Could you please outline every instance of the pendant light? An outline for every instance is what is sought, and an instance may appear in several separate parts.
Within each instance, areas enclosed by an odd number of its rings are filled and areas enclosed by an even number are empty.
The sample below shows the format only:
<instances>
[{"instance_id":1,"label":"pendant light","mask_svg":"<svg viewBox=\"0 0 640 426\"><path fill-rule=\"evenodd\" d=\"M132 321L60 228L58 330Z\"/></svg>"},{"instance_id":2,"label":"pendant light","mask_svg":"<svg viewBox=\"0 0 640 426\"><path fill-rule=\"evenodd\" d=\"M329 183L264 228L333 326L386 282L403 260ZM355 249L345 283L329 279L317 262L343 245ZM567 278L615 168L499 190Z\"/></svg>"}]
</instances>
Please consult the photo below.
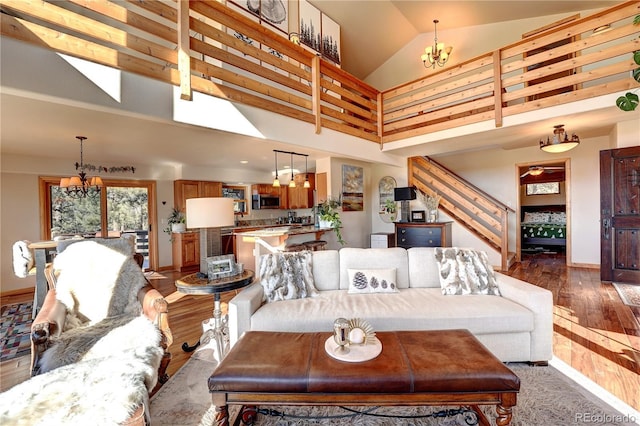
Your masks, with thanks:
<instances>
[{"instance_id":1,"label":"pendant light","mask_svg":"<svg viewBox=\"0 0 640 426\"><path fill-rule=\"evenodd\" d=\"M293 159L293 153L290 154L291 160L291 165L290 169L291 173L291 179L290 177L289 187L291 188L295 188L296 186L294 179Z\"/></svg>"},{"instance_id":2,"label":"pendant light","mask_svg":"<svg viewBox=\"0 0 640 426\"><path fill-rule=\"evenodd\" d=\"M274 150L275 158L275 178L272 185L274 187L280 187L280 182L278 178L278 173L277 156L277 152L278 151Z\"/></svg>"},{"instance_id":3,"label":"pendant light","mask_svg":"<svg viewBox=\"0 0 640 426\"><path fill-rule=\"evenodd\" d=\"M308 158L305 154L305 180L303 186L305 188L310 188L310 185L308 171L308 164L307 162Z\"/></svg>"}]
</instances>

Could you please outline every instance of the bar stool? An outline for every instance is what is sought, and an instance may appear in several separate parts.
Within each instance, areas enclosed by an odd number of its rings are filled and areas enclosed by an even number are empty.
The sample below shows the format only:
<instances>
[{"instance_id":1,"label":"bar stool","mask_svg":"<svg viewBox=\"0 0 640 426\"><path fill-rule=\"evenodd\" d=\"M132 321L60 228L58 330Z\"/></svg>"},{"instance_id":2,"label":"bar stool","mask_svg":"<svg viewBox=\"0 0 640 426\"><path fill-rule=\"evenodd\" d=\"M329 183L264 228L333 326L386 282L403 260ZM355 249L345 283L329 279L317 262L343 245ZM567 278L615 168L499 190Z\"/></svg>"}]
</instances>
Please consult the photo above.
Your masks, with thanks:
<instances>
[{"instance_id":1,"label":"bar stool","mask_svg":"<svg viewBox=\"0 0 640 426\"><path fill-rule=\"evenodd\" d=\"M324 250L327 244L327 242L323 240L310 240L312 241L307 241L303 243L307 250L315 251Z\"/></svg>"},{"instance_id":2,"label":"bar stool","mask_svg":"<svg viewBox=\"0 0 640 426\"><path fill-rule=\"evenodd\" d=\"M288 245L285 245L284 249L282 250L285 252L295 252L300 251L307 250L307 248L305 244L292 244Z\"/></svg>"}]
</instances>

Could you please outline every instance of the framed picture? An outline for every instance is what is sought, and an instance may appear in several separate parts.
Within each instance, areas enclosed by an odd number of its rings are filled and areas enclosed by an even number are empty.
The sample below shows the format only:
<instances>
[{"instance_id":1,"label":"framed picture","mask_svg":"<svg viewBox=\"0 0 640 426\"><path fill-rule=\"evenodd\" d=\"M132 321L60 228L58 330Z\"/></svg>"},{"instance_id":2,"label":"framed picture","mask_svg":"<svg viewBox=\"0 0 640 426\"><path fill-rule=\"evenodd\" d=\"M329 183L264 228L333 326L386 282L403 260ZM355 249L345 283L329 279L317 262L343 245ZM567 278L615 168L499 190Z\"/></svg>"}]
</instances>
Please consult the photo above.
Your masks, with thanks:
<instances>
[{"instance_id":1,"label":"framed picture","mask_svg":"<svg viewBox=\"0 0 640 426\"><path fill-rule=\"evenodd\" d=\"M234 258L233 254L226 255L209 257L206 259L207 265L208 279L210 280L223 278L231 276L236 275L236 271Z\"/></svg>"},{"instance_id":2,"label":"framed picture","mask_svg":"<svg viewBox=\"0 0 640 426\"><path fill-rule=\"evenodd\" d=\"M559 182L548 182L546 183L535 183L526 185L526 196L535 195L560 194L560 186Z\"/></svg>"},{"instance_id":3,"label":"framed picture","mask_svg":"<svg viewBox=\"0 0 640 426\"><path fill-rule=\"evenodd\" d=\"M321 52L324 57L339 65L340 63L340 26L334 21L326 15L322 13L321 18Z\"/></svg>"},{"instance_id":4,"label":"framed picture","mask_svg":"<svg viewBox=\"0 0 640 426\"><path fill-rule=\"evenodd\" d=\"M423 210L412 210L411 213L411 222L425 222L426 220L425 211Z\"/></svg>"},{"instance_id":5,"label":"framed picture","mask_svg":"<svg viewBox=\"0 0 640 426\"><path fill-rule=\"evenodd\" d=\"M347 165L342 165L342 190L341 194L343 211L363 211L364 204L363 201L363 173L364 169L362 167Z\"/></svg>"},{"instance_id":6,"label":"framed picture","mask_svg":"<svg viewBox=\"0 0 640 426\"><path fill-rule=\"evenodd\" d=\"M309 47L317 52L321 52L321 11L305 0L299 0L299 26L300 42Z\"/></svg>"}]
</instances>

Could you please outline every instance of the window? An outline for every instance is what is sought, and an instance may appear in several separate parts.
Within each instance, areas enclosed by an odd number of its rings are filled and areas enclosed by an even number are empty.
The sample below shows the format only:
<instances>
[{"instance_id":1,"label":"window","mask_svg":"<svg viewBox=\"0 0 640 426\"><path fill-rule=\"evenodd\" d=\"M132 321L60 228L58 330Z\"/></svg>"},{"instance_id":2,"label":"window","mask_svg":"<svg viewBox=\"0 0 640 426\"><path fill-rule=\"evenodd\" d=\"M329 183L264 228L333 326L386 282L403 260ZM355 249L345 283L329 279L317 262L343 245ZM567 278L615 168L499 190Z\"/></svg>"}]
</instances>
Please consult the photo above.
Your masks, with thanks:
<instances>
[{"instance_id":1,"label":"window","mask_svg":"<svg viewBox=\"0 0 640 426\"><path fill-rule=\"evenodd\" d=\"M548 182L546 183L535 183L526 185L526 195L539 195L556 194L560 194L560 186L559 182Z\"/></svg>"},{"instance_id":2,"label":"window","mask_svg":"<svg viewBox=\"0 0 640 426\"><path fill-rule=\"evenodd\" d=\"M68 196L63 189L59 187L59 178L40 178L41 210L43 239L47 240L59 236L82 236L86 238L99 237L118 237L124 233L136 234L136 250L145 256L145 267L155 268L157 255L149 249L154 246L149 242L155 241L155 230L149 225L155 221L155 210L151 207L155 205L155 182L150 181L104 180L104 187L96 197L76 198Z\"/></svg>"}]
</instances>

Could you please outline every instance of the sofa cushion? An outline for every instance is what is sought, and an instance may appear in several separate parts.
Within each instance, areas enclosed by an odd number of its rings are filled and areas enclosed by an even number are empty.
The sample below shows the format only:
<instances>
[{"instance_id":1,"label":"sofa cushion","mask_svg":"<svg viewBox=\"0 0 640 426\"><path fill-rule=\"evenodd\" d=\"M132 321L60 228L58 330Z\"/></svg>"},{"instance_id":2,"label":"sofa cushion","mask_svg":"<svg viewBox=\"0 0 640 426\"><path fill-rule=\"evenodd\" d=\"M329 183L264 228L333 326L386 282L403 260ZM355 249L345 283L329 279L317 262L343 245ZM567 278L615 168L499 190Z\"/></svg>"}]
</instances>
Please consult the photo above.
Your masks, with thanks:
<instances>
[{"instance_id":1,"label":"sofa cushion","mask_svg":"<svg viewBox=\"0 0 640 426\"><path fill-rule=\"evenodd\" d=\"M437 261L436 261L433 247L415 247L407 250L409 270L409 287L414 288L440 288L440 284Z\"/></svg>"},{"instance_id":2,"label":"sofa cushion","mask_svg":"<svg viewBox=\"0 0 640 426\"><path fill-rule=\"evenodd\" d=\"M296 299L317 296L317 291L314 284L312 264L312 255L310 251L301 251L303 252L280 253L272 253L261 256L259 277L260 282L264 289L264 300L267 302Z\"/></svg>"},{"instance_id":3,"label":"sofa cushion","mask_svg":"<svg viewBox=\"0 0 640 426\"><path fill-rule=\"evenodd\" d=\"M493 269L489 263L486 253L470 249L437 247L435 250L435 257L438 263L440 281L443 295L465 295L469 294L486 295L500 295Z\"/></svg>"},{"instance_id":4,"label":"sofa cushion","mask_svg":"<svg viewBox=\"0 0 640 426\"><path fill-rule=\"evenodd\" d=\"M353 294L358 293L397 293L396 280L396 268L388 268L386 269L348 269L349 279L350 283L348 292Z\"/></svg>"},{"instance_id":5,"label":"sofa cushion","mask_svg":"<svg viewBox=\"0 0 640 426\"><path fill-rule=\"evenodd\" d=\"M343 248L339 250L340 284L340 289L348 290L349 286L349 269L377 269L396 268L397 289L409 288L408 264L406 248L395 248Z\"/></svg>"},{"instance_id":6,"label":"sofa cushion","mask_svg":"<svg viewBox=\"0 0 640 426\"><path fill-rule=\"evenodd\" d=\"M313 273L315 286L319 291L330 290L335 290L339 289L340 278L339 259L339 255L338 250L321 250L312 252L313 260Z\"/></svg>"},{"instance_id":7,"label":"sofa cushion","mask_svg":"<svg viewBox=\"0 0 640 426\"><path fill-rule=\"evenodd\" d=\"M412 289L399 289L399 294L347 294L345 290L321 291L318 297L265 304L251 316L251 330L305 332L331 332L335 318L361 318L367 320L376 331L409 330L468 329L474 334L531 332L534 327L534 313L527 308L506 298L481 296L453 297L442 295L440 288L430 288Z\"/></svg>"}]
</instances>

